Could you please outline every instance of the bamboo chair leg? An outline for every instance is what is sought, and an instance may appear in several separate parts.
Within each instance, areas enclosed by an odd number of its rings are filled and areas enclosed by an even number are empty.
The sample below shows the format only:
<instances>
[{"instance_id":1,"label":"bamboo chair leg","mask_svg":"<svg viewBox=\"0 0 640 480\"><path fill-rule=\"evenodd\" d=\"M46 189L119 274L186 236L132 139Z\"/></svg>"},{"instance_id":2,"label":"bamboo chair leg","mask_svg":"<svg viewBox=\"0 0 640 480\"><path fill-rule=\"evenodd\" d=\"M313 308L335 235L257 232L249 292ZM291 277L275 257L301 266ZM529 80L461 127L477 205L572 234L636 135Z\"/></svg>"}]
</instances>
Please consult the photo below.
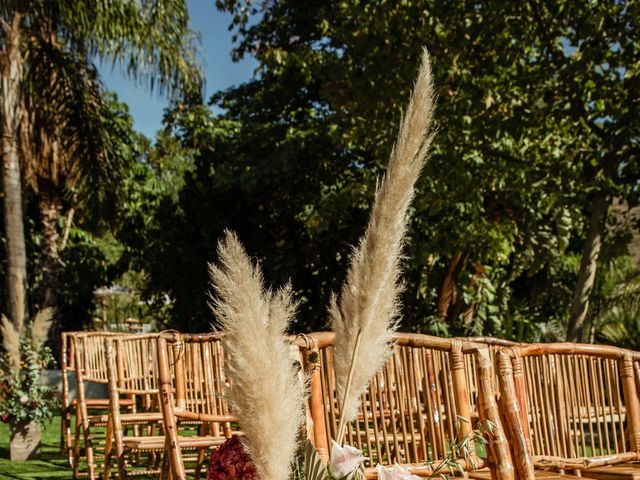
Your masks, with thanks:
<instances>
[{"instance_id":1,"label":"bamboo chair leg","mask_svg":"<svg viewBox=\"0 0 640 480\"><path fill-rule=\"evenodd\" d=\"M205 449L201 447L198 451L196 464L195 471L195 480L200 480L200 477L202 466L204 462L205 454Z\"/></svg>"},{"instance_id":2,"label":"bamboo chair leg","mask_svg":"<svg viewBox=\"0 0 640 480\"><path fill-rule=\"evenodd\" d=\"M121 431L115 431L115 439L116 459L118 471L118 478L121 480L127 479L125 464L125 456L124 445Z\"/></svg>"},{"instance_id":3,"label":"bamboo chair leg","mask_svg":"<svg viewBox=\"0 0 640 480\"><path fill-rule=\"evenodd\" d=\"M83 423L83 434L85 446L85 455L87 463L87 468L88 478L91 480L95 480L95 475L94 454L91 433L88 420L84 420Z\"/></svg>"},{"instance_id":4,"label":"bamboo chair leg","mask_svg":"<svg viewBox=\"0 0 640 480\"><path fill-rule=\"evenodd\" d=\"M65 433L67 429L66 424L66 409L63 409L61 414L60 431L60 454L64 454L66 449L67 443L65 436Z\"/></svg>"},{"instance_id":5,"label":"bamboo chair leg","mask_svg":"<svg viewBox=\"0 0 640 480\"><path fill-rule=\"evenodd\" d=\"M159 478L159 480L167 480L168 478L167 472L168 468L168 452L166 447L166 445L162 455L162 465L160 469Z\"/></svg>"},{"instance_id":6,"label":"bamboo chair leg","mask_svg":"<svg viewBox=\"0 0 640 480\"><path fill-rule=\"evenodd\" d=\"M151 468L157 468L158 462L158 457L157 453L152 451L153 452L150 452L148 456L147 465ZM148 436L152 436L156 435L156 431L155 426L156 425L152 424L147 428L147 434Z\"/></svg>"},{"instance_id":7,"label":"bamboo chair leg","mask_svg":"<svg viewBox=\"0 0 640 480\"><path fill-rule=\"evenodd\" d=\"M65 428L65 439L66 445L67 459L69 466L73 467L74 463L74 433L72 429L72 424L70 410L68 410L66 423ZM77 413L75 418L77 427L78 420Z\"/></svg>"},{"instance_id":8,"label":"bamboo chair leg","mask_svg":"<svg viewBox=\"0 0 640 480\"><path fill-rule=\"evenodd\" d=\"M104 463L103 476L103 480L109 480L111 475L110 468L111 459L113 448L113 428L111 419L108 420L107 427L106 438L105 442Z\"/></svg>"},{"instance_id":9,"label":"bamboo chair leg","mask_svg":"<svg viewBox=\"0 0 640 480\"><path fill-rule=\"evenodd\" d=\"M78 417L76 415L76 426L74 436L73 458L72 462L73 472L73 480L77 480L79 472L80 454L80 426Z\"/></svg>"},{"instance_id":10,"label":"bamboo chair leg","mask_svg":"<svg viewBox=\"0 0 640 480\"><path fill-rule=\"evenodd\" d=\"M201 470L205 460L205 453L206 449L201 447L198 451L195 470L195 480L200 480ZM205 435L210 432L210 428L204 424L199 427L199 435Z\"/></svg>"},{"instance_id":11,"label":"bamboo chair leg","mask_svg":"<svg viewBox=\"0 0 640 480\"><path fill-rule=\"evenodd\" d=\"M176 475L175 469L183 469L183 465L177 465L173 456L174 452L171 446L169 438L166 439L163 457L163 464L160 478L163 480L183 480L187 477L184 476Z\"/></svg>"}]
</instances>

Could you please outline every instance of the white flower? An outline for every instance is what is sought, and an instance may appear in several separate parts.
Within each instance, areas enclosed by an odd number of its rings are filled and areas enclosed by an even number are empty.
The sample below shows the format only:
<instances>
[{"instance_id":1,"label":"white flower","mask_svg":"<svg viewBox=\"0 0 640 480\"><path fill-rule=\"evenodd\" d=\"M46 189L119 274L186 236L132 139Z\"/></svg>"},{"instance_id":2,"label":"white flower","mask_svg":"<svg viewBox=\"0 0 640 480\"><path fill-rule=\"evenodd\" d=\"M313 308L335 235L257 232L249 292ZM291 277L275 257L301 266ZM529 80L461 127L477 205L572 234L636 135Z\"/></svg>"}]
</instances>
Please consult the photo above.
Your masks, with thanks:
<instances>
[{"instance_id":1,"label":"white flower","mask_svg":"<svg viewBox=\"0 0 640 480\"><path fill-rule=\"evenodd\" d=\"M26 395L21 395L19 398L19 400L21 404L25 404L29 401L29 397Z\"/></svg>"},{"instance_id":2,"label":"white flower","mask_svg":"<svg viewBox=\"0 0 640 480\"><path fill-rule=\"evenodd\" d=\"M331 477L335 479L351 479L358 469L363 463L365 459L361 451L349 445L342 447L334 441L332 447L330 459L329 470Z\"/></svg>"},{"instance_id":3,"label":"white flower","mask_svg":"<svg viewBox=\"0 0 640 480\"><path fill-rule=\"evenodd\" d=\"M379 480L421 480L419 476L411 474L409 470L401 466L396 463L392 468L386 468L379 464L375 467L377 471Z\"/></svg>"}]
</instances>

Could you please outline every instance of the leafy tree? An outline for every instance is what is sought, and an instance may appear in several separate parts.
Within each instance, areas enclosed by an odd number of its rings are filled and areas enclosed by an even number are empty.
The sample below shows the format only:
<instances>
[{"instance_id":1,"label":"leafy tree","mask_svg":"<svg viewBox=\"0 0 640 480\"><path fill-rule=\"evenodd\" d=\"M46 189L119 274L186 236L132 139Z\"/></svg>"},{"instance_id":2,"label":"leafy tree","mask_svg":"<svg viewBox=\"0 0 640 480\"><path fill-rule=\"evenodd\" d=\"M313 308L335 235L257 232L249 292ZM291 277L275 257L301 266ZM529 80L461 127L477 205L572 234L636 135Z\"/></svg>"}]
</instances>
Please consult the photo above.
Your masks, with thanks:
<instances>
[{"instance_id":1,"label":"leafy tree","mask_svg":"<svg viewBox=\"0 0 640 480\"><path fill-rule=\"evenodd\" d=\"M598 10L602 25L566 3L472 2L366 2L344 1L255 3L231 0L217 3L232 14L238 42L235 56L254 55L261 64L257 76L249 82L216 95L210 101L223 112L215 115L203 105L182 105L169 113L162 139L126 185L128 196L137 199L126 208L117 236L125 245L125 259L149 277L147 296L159 298L166 293L171 299L176 326L196 330L211 322L206 304L207 262L215 259L215 244L225 227L237 230L250 253L261 259L266 276L277 284L291 280L301 302L298 329L322 328L329 292L340 286L350 249L362 232L377 176L381 175L423 43L431 50L440 97L437 115L439 130L432 157L419 188L407 250L403 328L454 334L494 334L522 340L563 338L589 234L594 194L617 195L633 204L638 163L630 150L612 172L602 168L600 153L614 148L593 135L599 128L614 129L615 111L636 108L624 82L636 71L630 59L636 43L627 27L636 4L603 4ZM625 47L602 48L589 60L581 61L576 45L599 38L624 38ZM564 26L550 41L565 57L562 69L549 45L548 31L541 26L539 7L559 18ZM627 65L610 77L600 73L596 60L606 54ZM636 125L622 123L620 133L634 146ZM596 109L603 95L611 109L605 116ZM602 259L616 258L620 250L605 248ZM182 179L180 188L171 189L166 177Z\"/></svg>"},{"instance_id":2,"label":"leafy tree","mask_svg":"<svg viewBox=\"0 0 640 480\"><path fill-rule=\"evenodd\" d=\"M260 4L234 0L220 1L218 6L232 13L239 41L236 56L254 55L261 64L261 76L250 84L224 94L221 106L247 110L244 121L266 121L255 98L272 94L273 83L296 81L298 95L304 97L307 116L320 118L342 156L334 168L360 167L352 182L332 185L339 190L357 189L361 181L371 184L386 156L421 44L427 45L433 55L436 84L440 86L439 129L433 158L425 173L414 218L414 229L408 250L406 306L411 318L428 317L436 327L444 320L456 331L486 332L531 339L536 325L513 326L510 319L526 317L564 323L571 312L567 338L578 339L592 286L607 207L614 194L634 203L638 180L637 161L638 29L633 26L639 10L636 2L528 2L371 2L337 1L300 3L283 1ZM289 95L270 111L275 122L286 123ZM575 282L573 307L566 287ZM581 259L576 281L574 270L576 252Z\"/></svg>"},{"instance_id":3,"label":"leafy tree","mask_svg":"<svg viewBox=\"0 0 640 480\"><path fill-rule=\"evenodd\" d=\"M589 341L597 340L606 343L611 343L637 350L640 345L639 339L640 329L640 270L635 260L629 256L621 256L602 265L602 274L598 277L597 293L592 300L592 308L589 315L590 335Z\"/></svg>"},{"instance_id":4,"label":"leafy tree","mask_svg":"<svg viewBox=\"0 0 640 480\"><path fill-rule=\"evenodd\" d=\"M165 320L167 308L171 308L176 289L189 289L194 272L189 270L194 249L184 235L188 230L180 218L179 195L185 183L185 178L193 169L193 152L182 147L177 139L165 132L159 132L155 145L143 144L139 155L121 186L122 201L118 203L114 233L123 250L117 263L119 272L127 272L129 280L149 306L150 314L161 322ZM188 325L190 319L182 322L176 313L174 326ZM192 298L204 297L204 288L192 293ZM196 271L207 266L203 259L202 264Z\"/></svg>"},{"instance_id":5,"label":"leafy tree","mask_svg":"<svg viewBox=\"0 0 640 480\"><path fill-rule=\"evenodd\" d=\"M194 58L193 37L188 28L188 17L184 0L164 0L135 2L57 1L46 0L30 1L10 0L0 5L0 85L2 89L2 107L0 115L5 201L5 231L7 236L8 280L11 315L17 329L21 331L24 318L24 297L26 278L26 260L22 206L21 178L27 169L32 184L41 195L40 204L45 239L43 253L47 259L43 264L45 292L51 290L58 264L56 221L60 211L61 193L77 190L79 198L91 205L93 191L84 187L97 176L109 190L109 182L117 179L118 146L108 132L114 121L104 116L110 112L103 107L100 88L90 58L97 58L119 64L133 78L166 92L197 92L200 78ZM21 137L24 148L20 159L19 145Z\"/></svg>"}]
</instances>

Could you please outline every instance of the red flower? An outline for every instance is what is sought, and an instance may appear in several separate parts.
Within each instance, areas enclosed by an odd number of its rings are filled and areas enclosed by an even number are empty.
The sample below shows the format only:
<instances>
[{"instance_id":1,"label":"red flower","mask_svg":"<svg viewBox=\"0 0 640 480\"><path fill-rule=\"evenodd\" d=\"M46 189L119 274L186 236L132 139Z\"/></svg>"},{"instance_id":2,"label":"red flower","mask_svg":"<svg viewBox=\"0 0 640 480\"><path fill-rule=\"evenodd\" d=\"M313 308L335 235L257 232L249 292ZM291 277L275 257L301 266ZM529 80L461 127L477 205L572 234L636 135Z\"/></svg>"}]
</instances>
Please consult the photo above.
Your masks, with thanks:
<instances>
[{"instance_id":1,"label":"red flower","mask_svg":"<svg viewBox=\"0 0 640 480\"><path fill-rule=\"evenodd\" d=\"M241 440L238 436L232 436L223 443L212 455L207 480L258 480L258 476L254 465Z\"/></svg>"}]
</instances>

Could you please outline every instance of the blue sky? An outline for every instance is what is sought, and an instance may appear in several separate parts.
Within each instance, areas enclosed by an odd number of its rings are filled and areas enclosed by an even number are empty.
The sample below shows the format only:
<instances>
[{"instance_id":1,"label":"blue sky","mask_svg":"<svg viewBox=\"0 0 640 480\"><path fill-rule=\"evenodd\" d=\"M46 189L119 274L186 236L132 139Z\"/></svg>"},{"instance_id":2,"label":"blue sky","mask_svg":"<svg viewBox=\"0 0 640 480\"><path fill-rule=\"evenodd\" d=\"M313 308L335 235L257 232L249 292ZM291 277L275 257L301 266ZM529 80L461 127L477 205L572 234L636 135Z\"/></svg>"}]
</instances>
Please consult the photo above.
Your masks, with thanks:
<instances>
[{"instance_id":1,"label":"blue sky","mask_svg":"<svg viewBox=\"0 0 640 480\"><path fill-rule=\"evenodd\" d=\"M231 34L228 30L230 15L220 13L215 7L215 0L187 0L192 28L201 35L201 58L204 63L206 87L206 100L212 93L249 80L252 76L257 64L253 59L246 59L238 63L231 62ZM155 94L150 94L145 87L139 86L121 74L117 66L114 70L104 65L99 67L103 82L107 89L115 91L118 95L120 100L128 104L136 129L150 138L154 138L155 132L161 128L163 111L167 104L167 100Z\"/></svg>"}]
</instances>

